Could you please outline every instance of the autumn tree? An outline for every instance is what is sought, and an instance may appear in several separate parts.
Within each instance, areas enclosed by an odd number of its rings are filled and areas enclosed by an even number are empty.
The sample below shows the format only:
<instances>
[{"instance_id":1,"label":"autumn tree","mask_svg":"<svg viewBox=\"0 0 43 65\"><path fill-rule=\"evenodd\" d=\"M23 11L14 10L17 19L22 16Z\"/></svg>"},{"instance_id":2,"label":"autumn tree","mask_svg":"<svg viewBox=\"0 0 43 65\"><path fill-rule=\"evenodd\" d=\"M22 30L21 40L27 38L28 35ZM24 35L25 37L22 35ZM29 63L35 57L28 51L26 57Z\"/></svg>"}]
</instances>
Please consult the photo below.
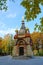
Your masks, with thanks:
<instances>
[{"instance_id":1,"label":"autumn tree","mask_svg":"<svg viewBox=\"0 0 43 65\"><path fill-rule=\"evenodd\" d=\"M43 55L43 33L35 32L34 31L31 35L31 36L33 43L33 50L37 50L39 54L40 53L40 55ZM40 50L41 50L42 51L40 51Z\"/></svg>"},{"instance_id":2,"label":"autumn tree","mask_svg":"<svg viewBox=\"0 0 43 65\"><path fill-rule=\"evenodd\" d=\"M40 3L42 6L43 4L43 0L23 0L21 3L22 6L25 7L26 11L25 12L25 18L28 20L26 21L31 20L37 17L37 14L41 13Z\"/></svg>"},{"instance_id":3,"label":"autumn tree","mask_svg":"<svg viewBox=\"0 0 43 65\"><path fill-rule=\"evenodd\" d=\"M42 12L41 11L40 5L42 5L43 7L43 0L23 0L21 3L22 6L26 9L25 12L25 18L27 21L31 20L35 20L33 19L37 18L37 15ZM40 23L40 24L39 26L36 22L35 26L35 30L38 28L39 31L43 32L43 18L42 16Z\"/></svg>"},{"instance_id":4,"label":"autumn tree","mask_svg":"<svg viewBox=\"0 0 43 65\"><path fill-rule=\"evenodd\" d=\"M0 55L2 52L2 40L3 40L1 36L0 38Z\"/></svg>"},{"instance_id":5,"label":"autumn tree","mask_svg":"<svg viewBox=\"0 0 43 65\"><path fill-rule=\"evenodd\" d=\"M35 50L38 46L38 44L37 40L40 39L40 33L38 32L33 32L31 35L31 36L33 43L34 48Z\"/></svg>"},{"instance_id":6,"label":"autumn tree","mask_svg":"<svg viewBox=\"0 0 43 65\"><path fill-rule=\"evenodd\" d=\"M5 36L3 40L2 49L4 53L6 53L10 54L11 53L13 48L14 42L13 36L9 34L5 35Z\"/></svg>"}]
</instances>

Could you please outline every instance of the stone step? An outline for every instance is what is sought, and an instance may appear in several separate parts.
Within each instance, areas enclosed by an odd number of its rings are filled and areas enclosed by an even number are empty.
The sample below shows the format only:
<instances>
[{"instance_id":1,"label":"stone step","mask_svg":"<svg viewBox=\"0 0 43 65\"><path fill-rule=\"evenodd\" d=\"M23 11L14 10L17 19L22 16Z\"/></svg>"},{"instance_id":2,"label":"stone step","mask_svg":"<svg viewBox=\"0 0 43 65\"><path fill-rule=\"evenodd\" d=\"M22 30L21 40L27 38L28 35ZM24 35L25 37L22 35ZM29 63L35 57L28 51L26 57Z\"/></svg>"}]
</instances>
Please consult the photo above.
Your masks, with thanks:
<instances>
[{"instance_id":1,"label":"stone step","mask_svg":"<svg viewBox=\"0 0 43 65\"><path fill-rule=\"evenodd\" d=\"M33 57L27 56L20 56L16 57L13 57L13 59L31 59Z\"/></svg>"}]
</instances>

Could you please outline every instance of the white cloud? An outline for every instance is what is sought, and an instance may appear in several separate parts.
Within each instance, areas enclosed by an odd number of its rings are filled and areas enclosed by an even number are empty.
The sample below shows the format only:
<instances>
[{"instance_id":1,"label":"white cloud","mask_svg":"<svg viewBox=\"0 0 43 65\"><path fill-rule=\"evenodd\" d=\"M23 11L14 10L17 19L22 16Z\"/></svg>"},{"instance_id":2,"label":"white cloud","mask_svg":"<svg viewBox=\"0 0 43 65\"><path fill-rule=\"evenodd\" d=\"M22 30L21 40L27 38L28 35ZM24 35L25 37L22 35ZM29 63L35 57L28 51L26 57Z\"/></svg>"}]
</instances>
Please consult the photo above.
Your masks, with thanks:
<instances>
[{"instance_id":1,"label":"white cloud","mask_svg":"<svg viewBox=\"0 0 43 65\"><path fill-rule=\"evenodd\" d=\"M14 36L15 32L15 29L14 28L10 28L6 30L0 30L0 36L3 36L9 33L9 34L13 34Z\"/></svg>"},{"instance_id":2,"label":"white cloud","mask_svg":"<svg viewBox=\"0 0 43 65\"><path fill-rule=\"evenodd\" d=\"M9 14L5 17L11 18L15 18L16 16L16 12L15 14L13 13L14 14L11 13Z\"/></svg>"}]
</instances>

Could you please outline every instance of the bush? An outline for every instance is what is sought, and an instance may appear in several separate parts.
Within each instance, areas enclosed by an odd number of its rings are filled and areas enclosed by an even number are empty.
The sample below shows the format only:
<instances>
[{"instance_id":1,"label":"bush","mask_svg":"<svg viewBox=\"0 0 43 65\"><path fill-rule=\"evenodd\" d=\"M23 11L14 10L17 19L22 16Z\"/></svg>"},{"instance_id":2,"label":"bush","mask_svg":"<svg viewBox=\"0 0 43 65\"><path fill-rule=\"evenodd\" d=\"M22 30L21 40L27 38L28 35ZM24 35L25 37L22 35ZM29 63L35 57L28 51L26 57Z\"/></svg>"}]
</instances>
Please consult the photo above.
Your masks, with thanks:
<instances>
[{"instance_id":1,"label":"bush","mask_svg":"<svg viewBox=\"0 0 43 65\"><path fill-rule=\"evenodd\" d=\"M43 56L43 49L39 49L39 56Z\"/></svg>"},{"instance_id":2,"label":"bush","mask_svg":"<svg viewBox=\"0 0 43 65\"><path fill-rule=\"evenodd\" d=\"M33 52L35 56L38 55L38 50L34 50Z\"/></svg>"}]
</instances>

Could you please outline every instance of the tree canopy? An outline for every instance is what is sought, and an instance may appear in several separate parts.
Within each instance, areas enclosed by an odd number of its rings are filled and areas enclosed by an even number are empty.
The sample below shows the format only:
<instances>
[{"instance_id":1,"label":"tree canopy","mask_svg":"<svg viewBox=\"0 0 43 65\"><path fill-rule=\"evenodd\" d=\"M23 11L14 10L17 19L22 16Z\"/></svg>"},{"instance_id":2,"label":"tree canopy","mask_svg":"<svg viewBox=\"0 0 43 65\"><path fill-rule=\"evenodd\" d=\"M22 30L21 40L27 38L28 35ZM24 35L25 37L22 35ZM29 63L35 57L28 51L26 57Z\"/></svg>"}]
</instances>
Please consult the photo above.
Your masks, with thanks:
<instances>
[{"instance_id":1,"label":"tree canopy","mask_svg":"<svg viewBox=\"0 0 43 65\"><path fill-rule=\"evenodd\" d=\"M37 18L37 15L42 12L41 11L40 5L42 5L43 7L43 0L23 0L21 3L22 6L26 9L25 14L25 18L27 21L31 20L35 20L33 19ZM40 31L43 32L43 16L40 20L40 24L39 26L36 22L35 27L35 31L37 28L39 32Z\"/></svg>"},{"instance_id":2,"label":"tree canopy","mask_svg":"<svg viewBox=\"0 0 43 65\"><path fill-rule=\"evenodd\" d=\"M34 30L35 30L39 29L37 30L43 33L43 17L41 18L40 19L40 24L39 26L36 22Z\"/></svg>"},{"instance_id":3,"label":"tree canopy","mask_svg":"<svg viewBox=\"0 0 43 65\"><path fill-rule=\"evenodd\" d=\"M27 19L27 21L31 20L37 17L37 14L41 13L40 3L42 6L43 4L43 0L23 0L21 3L22 6L26 9L25 14L25 19Z\"/></svg>"},{"instance_id":4,"label":"tree canopy","mask_svg":"<svg viewBox=\"0 0 43 65\"><path fill-rule=\"evenodd\" d=\"M7 0L0 0L0 10L7 10Z\"/></svg>"},{"instance_id":5,"label":"tree canopy","mask_svg":"<svg viewBox=\"0 0 43 65\"><path fill-rule=\"evenodd\" d=\"M8 7L7 6L7 2L8 0L4 0L0 0L0 10L5 10L6 11ZM8 1L13 1L15 0L10 0Z\"/></svg>"}]
</instances>

